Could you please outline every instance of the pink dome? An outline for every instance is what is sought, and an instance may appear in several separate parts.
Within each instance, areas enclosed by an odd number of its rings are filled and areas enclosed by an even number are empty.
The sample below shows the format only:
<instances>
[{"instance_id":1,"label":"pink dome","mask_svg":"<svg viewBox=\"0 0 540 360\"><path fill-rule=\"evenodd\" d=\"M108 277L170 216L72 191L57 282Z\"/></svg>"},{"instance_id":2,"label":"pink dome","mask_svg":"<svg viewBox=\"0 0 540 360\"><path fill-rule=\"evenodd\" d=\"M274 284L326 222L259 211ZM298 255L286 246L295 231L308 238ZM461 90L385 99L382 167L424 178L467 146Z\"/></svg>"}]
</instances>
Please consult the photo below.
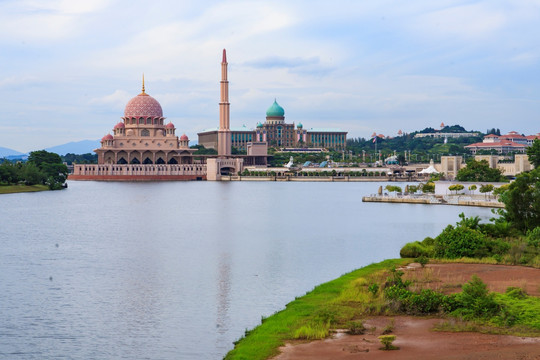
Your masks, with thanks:
<instances>
[{"instance_id":1,"label":"pink dome","mask_svg":"<svg viewBox=\"0 0 540 360\"><path fill-rule=\"evenodd\" d=\"M173 123L171 122L169 122L166 126L167 129L174 129L175 127Z\"/></svg>"},{"instance_id":2,"label":"pink dome","mask_svg":"<svg viewBox=\"0 0 540 360\"><path fill-rule=\"evenodd\" d=\"M130 100L125 108L124 115L126 117L163 117L163 114L161 106L157 100L143 92Z\"/></svg>"},{"instance_id":3,"label":"pink dome","mask_svg":"<svg viewBox=\"0 0 540 360\"><path fill-rule=\"evenodd\" d=\"M184 141L189 140L186 134L183 134L180 138L180 140Z\"/></svg>"},{"instance_id":4,"label":"pink dome","mask_svg":"<svg viewBox=\"0 0 540 360\"><path fill-rule=\"evenodd\" d=\"M102 139L102 141L114 140L112 139L114 139L112 135L110 134L105 135Z\"/></svg>"},{"instance_id":5,"label":"pink dome","mask_svg":"<svg viewBox=\"0 0 540 360\"><path fill-rule=\"evenodd\" d=\"M125 128L125 126L123 122L121 122L117 123L114 127L114 129L123 128Z\"/></svg>"}]
</instances>

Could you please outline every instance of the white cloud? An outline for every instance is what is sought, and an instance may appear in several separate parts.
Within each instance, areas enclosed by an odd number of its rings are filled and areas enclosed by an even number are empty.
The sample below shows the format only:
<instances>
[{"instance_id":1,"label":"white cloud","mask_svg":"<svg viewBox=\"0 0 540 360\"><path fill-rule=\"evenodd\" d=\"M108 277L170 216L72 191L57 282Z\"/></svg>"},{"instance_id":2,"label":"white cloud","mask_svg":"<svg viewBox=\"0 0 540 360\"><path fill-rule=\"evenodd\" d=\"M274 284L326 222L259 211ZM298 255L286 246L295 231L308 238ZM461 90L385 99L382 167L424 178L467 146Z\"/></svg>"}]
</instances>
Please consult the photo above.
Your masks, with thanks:
<instances>
[{"instance_id":1,"label":"white cloud","mask_svg":"<svg viewBox=\"0 0 540 360\"><path fill-rule=\"evenodd\" d=\"M81 17L89 13L101 10L106 7L108 0L94 0L90 1L80 0L43 0L38 1L32 0L25 1L14 0L8 1L0 2L0 39L11 42L16 41L20 41L37 44L42 42L55 41L74 37L80 34L82 28Z\"/></svg>"},{"instance_id":2,"label":"white cloud","mask_svg":"<svg viewBox=\"0 0 540 360\"><path fill-rule=\"evenodd\" d=\"M114 109L123 109L127 103L133 96L133 94L129 94L126 90L115 90L113 93L99 98L94 98L89 101L90 104L101 105L105 105L109 106Z\"/></svg>"}]
</instances>

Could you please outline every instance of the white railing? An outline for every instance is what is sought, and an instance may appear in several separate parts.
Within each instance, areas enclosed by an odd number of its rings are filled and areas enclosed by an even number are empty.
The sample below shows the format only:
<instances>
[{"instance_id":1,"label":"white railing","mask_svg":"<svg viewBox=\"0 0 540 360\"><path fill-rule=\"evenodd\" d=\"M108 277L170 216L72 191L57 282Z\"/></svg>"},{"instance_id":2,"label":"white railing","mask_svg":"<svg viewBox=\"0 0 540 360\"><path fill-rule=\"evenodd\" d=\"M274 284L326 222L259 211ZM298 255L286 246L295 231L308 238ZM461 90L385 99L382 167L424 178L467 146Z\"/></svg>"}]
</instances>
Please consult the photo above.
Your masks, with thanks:
<instances>
[{"instance_id":1,"label":"white railing","mask_svg":"<svg viewBox=\"0 0 540 360\"><path fill-rule=\"evenodd\" d=\"M73 175L92 175L96 176L103 175L113 176L146 175L196 175L198 176L207 174L206 164L120 164L76 164L74 166Z\"/></svg>"}]
</instances>

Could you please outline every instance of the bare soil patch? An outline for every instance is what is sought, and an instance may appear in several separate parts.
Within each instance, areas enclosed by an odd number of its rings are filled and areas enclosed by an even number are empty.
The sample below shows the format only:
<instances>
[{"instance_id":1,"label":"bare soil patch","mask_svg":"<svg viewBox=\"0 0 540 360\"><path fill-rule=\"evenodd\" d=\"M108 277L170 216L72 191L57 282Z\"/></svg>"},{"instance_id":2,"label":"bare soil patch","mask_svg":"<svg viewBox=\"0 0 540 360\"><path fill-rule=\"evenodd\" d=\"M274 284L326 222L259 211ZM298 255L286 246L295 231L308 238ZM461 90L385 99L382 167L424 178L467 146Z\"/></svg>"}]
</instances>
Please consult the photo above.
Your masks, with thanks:
<instances>
[{"instance_id":1,"label":"bare soil patch","mask_svg":"<svg viewBox=\"0 0 540 360\"><path fill-rule=\"evenodd\" d=\"M349 335L340 330L331 338L307 343L291 342L280 348L281 354L273 359L277 360L330 359L334 360L357 359L394 359L413 360L426 359L449 360L473 360L503 359L540 360L540 338L472 333L434 332L432 327L446 320L433 318L423 318L407 316L387 317L380 316L364 319L364 326L369 329L364 335ZM415 263L406 268L404 277L418 281L419 286L449 293L459 291L462 284L470 280L473 274L479 276L488 286L491 291L504 292L508 286L520 287L532 296L540 296L540 269L512 266L481 264L429 264L424 269ZM384 328L393 320L393 333L396 337L394 344L401 350L387 351L380 350L381 345L378 339Z\"/></svg>"}]
</instances>

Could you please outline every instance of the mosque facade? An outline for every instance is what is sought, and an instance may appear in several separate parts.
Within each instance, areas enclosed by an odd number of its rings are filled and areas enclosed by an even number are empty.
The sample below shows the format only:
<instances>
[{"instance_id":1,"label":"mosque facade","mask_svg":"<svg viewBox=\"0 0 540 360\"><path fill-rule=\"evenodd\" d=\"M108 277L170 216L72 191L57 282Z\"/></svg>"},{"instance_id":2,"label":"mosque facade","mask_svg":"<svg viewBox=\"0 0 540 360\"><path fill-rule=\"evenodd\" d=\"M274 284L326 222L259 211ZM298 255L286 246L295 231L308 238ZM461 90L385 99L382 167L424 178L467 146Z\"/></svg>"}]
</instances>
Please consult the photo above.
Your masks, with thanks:
<instances>
[{"instance_id":1,"label":"mosque facade","mask_svg":"<svg viewBox=\"0 0 540 360\"><path fill-rule=\"evenodd\" d=\"M98 156L98 164L117 164L121 165L130 164L193 164L192 154L195 150L189 148L189 138L184 134L178 138L176 134L176 129L173 123L169 122L165 125L165 118L160 103L145 92L144 81L143 77L142 92L127 103L122 120L114 126L112 133L104 136L101 140L101 148L95 150Z\"/></svg>"},{"instance_id":2,"label":"mosque facade","mask_svg":"<svg viewBox=\"0 0 540 360\"><path fill-rule=\"evenodd\" d=\"M189 147L189 138L184 134L180 137L176 135L176 128L174 124L166 121L160 103L146 92L143 75L142 91L128 102L120 121L113 128L111 133L105 135L101 140L101 147L94 150L98 156L98 164L75 164L69 179L74 180L151 181L156 180L219 180L221 175L235 174L242 171L244 165L267 165L267 148L269 144L273 146L324 145L337 149L346 147L346 132L338 131L321 133L305 131L300 124L295 128L294 124L285 124L284 119L284 109L275 101L267 112L266 123L258 125L256 130L234 131L230 128L228 67L226 51L222 51L219 112L219 127L212 132L212 146L207 146L217 150L217 155L193 155L196 150ZM247 155L231 155L232 145L246 150ZM203 131L199 136L199 143L206 146L205 140Z\"/></svg>"}]
</instances>

